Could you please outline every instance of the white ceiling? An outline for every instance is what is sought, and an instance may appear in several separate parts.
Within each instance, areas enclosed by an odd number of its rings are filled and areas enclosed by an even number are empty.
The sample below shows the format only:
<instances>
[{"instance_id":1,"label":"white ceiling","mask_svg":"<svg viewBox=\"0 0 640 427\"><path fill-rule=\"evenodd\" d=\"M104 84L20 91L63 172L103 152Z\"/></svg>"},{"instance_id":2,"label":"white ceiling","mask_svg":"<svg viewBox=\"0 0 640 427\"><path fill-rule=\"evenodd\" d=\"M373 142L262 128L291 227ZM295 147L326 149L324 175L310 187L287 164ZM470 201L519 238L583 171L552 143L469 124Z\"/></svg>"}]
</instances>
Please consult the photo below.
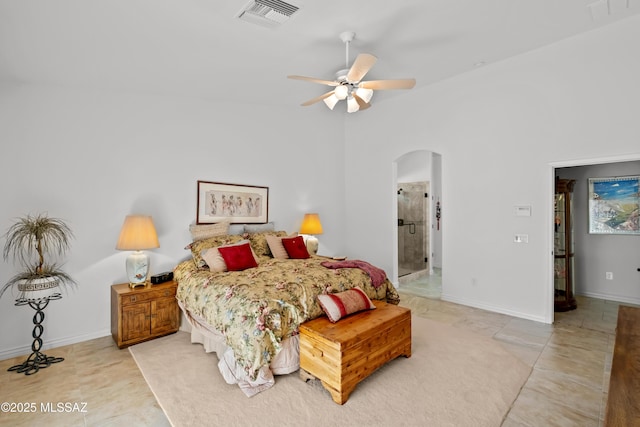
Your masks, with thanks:
<instances>
[{"instance_id":1,"label":"white ceiling","mask_svg":"<svg viewBox=\"0 0 640 427\"><path fill-rule=\"evenodd\" d=\"M289 21L274 30L240 20L235 17L249 0L0 0L0 83L36 83L200 97L233 102L279 105L295 105L326 92L328 88L317 84L286 79L287 74L297 74L332 80L337 70L345 66L345 48L338 35L347 29L357 33L350 49L351 61L359 52L373 53L379 60L364 80L415 77L419 87L475 69L479 63L489 64L640 13L640 0L296 0L288 0L301 8ZM398 91L378 91L371 105L397 95ZM327 108L321 103L307 108Z\"/></svg>"}]
</instances>

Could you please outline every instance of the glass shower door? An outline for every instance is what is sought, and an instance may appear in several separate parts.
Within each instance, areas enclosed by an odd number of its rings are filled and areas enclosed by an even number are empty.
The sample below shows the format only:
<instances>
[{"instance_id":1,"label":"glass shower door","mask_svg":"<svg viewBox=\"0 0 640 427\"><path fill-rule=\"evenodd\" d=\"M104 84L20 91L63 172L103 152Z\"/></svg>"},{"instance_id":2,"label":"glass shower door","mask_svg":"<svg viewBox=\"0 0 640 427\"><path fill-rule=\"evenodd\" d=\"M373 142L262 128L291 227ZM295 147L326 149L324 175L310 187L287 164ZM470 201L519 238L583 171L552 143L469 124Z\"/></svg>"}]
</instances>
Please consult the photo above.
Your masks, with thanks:
<instances>
[{"instance_id":1,"label":"glass shower door","mask_svg":"<svg viewBox=\"0 0 640 427\"><path fill-rule=\"evenodd\" d=\"M428 182L413 182L411 183L398 183L398 277L403 276L428 269L428 231L427 224Z\"/></svg>"}]
</instances>

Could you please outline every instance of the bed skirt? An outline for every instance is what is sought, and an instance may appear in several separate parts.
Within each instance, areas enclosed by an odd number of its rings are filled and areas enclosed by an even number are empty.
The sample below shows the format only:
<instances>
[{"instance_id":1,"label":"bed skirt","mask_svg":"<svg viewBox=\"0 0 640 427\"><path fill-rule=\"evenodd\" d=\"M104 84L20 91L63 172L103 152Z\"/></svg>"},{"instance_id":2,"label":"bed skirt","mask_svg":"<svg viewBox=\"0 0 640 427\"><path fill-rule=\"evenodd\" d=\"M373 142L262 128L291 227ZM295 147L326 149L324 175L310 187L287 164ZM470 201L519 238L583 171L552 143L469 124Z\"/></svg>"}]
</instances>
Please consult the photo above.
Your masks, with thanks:
<instances>
[{"instance_id":1,"label":"bed skirt","mask_svg":"<svg viewBox=\"0 0 640 427\"><path fill-rule=\"evenodd\" d=\"M179 300L178 302L180 307L191 327L191 343L202 344L206 353L215 352L218 358L218 367L223 377L228 384L237 384L248 398L275 385L274 375L284 375L294 372L299 369L299 334L283 340L281 344L282 348L276 355L268 367L263 367L254 380L249 378L242 367L237 365L232 349L226 345L224 335L210 326L198 316L194 315L184 308Z\"/></svg>"}]
</instances>

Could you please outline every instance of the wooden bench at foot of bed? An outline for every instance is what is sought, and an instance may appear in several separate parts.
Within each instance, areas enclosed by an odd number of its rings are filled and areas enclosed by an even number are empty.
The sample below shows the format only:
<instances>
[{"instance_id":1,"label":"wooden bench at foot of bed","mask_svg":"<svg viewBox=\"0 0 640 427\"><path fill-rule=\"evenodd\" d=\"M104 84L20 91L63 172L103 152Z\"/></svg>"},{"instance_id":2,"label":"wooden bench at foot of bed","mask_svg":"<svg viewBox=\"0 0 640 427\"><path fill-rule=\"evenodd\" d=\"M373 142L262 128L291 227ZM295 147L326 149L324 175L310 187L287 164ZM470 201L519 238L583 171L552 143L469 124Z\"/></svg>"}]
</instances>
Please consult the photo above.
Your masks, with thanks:
<instances>
[{"instance_id":1,"label":"wooden bench at foot of bed","mask_svg":"<svg viewBox=\"0 0 640 427\"><path fill-rule=\"evenodd\" d=\"M411 357L411 313L409 309L380 301L373 301L377 309L360 312L341 319L335 323L331 323L327 317L321 317L300 325L300 375L303 380L318 378L330 393L334 401L339 404L344 404L358 383L387 362L401 355Z\"/></svg>"}]
</instances>

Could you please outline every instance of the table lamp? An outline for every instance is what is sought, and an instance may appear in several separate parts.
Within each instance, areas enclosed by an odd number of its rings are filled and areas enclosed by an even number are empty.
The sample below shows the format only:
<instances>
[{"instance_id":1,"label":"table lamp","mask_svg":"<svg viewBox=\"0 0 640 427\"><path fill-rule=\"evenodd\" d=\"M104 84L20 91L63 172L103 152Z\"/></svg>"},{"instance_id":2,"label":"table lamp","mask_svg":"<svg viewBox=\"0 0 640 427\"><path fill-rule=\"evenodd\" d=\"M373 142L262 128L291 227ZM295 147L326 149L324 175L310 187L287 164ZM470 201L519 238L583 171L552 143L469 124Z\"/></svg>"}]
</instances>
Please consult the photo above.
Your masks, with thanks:
<instances>
[{"instance_id":1,"label":"table lamp","mask_svg":"<svg viewBox=\"0 0 640 427\"><path fill-rule=\"evenodd\" d=\"M145 285L149 271L149 257L141 250L156 248L160 247L156 231L151 216L139 215L130 215L125 218L116 247L117 250L127 250L134 251L126 258L126 269L130 287L134 288L139 285Z\"/></svg>"},{"instance_id":2,"label":"table lamp","mask_svg":"<svg viewBox=\"0 0 640 427\"><path fill-rule=\"evenodd\" d=\"M308 235L305 241L307 249L310 254L317 254L318 246L318 239L313 235L323 234L323 229L319 217L318 213L308 213L304 215L299 232L301 234Z\"/></svg>"}]
</instances>

